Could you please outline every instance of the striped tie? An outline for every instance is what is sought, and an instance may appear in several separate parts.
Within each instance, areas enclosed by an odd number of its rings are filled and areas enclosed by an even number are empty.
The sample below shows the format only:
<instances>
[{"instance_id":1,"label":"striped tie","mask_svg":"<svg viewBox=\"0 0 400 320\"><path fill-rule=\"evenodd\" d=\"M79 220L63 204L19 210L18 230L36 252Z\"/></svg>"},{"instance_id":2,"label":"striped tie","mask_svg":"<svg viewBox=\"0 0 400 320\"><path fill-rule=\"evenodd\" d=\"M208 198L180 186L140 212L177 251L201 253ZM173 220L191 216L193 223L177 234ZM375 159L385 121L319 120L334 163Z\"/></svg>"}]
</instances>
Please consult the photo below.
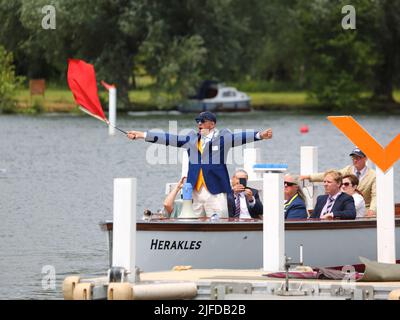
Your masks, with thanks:
<instances>
[{"instance_id":1,"label":"striped tie","mask_svg":"<svg viewBox=\"0 0 400 320\"><path fill-rule=\"evenodd\" d=\"M328 204L326 209L326 213L330 213L334 202L334 198L330 196L329 195L329 199Z\"/></svg>"},{"instance_id":2,"label":"striped tie","mask_svg":"<svg viewBox=\"0 0 400 320\"><path fill-rule=\"evenodd\" d=\"M240 198L239 194L236 195L235 204L235 213L234 217L239 217L240 215Z\"/></svg>"},{"instance_id":3,"label":"striped tie","mask_svg":"<svg viewBox=\"0 0 400 320\"><path fill-rule=\"evenodd\" d=\"M361 173L362 172L358 171L356 173L357 178L360 179Z\"/></svg>"}]
</instances>

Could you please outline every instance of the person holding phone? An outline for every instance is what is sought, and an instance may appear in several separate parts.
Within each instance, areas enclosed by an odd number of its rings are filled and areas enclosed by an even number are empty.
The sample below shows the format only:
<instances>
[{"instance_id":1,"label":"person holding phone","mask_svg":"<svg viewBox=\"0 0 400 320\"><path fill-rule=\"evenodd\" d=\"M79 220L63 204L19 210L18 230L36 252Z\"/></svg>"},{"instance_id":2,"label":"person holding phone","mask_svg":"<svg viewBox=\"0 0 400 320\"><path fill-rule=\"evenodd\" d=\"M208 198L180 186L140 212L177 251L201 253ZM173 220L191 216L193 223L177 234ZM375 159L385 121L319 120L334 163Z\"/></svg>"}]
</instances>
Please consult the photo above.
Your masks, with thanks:
<instances>
[{"instance_id":1,"label":"person holding phone","mask_svg":"<svg viewBox=\"0 0 400 320\"><path fill-rule=\"evenodd\" d=\"M232 177L231 181L232 187L232 193L228 194L227 198L228 206L229 217L238 218L250 219L251 218L259 218L263 213L263 206L261 201L257 190L252 188L247 187L248 173L244 170L239 168Z\"/></svg>"}]
</instances>

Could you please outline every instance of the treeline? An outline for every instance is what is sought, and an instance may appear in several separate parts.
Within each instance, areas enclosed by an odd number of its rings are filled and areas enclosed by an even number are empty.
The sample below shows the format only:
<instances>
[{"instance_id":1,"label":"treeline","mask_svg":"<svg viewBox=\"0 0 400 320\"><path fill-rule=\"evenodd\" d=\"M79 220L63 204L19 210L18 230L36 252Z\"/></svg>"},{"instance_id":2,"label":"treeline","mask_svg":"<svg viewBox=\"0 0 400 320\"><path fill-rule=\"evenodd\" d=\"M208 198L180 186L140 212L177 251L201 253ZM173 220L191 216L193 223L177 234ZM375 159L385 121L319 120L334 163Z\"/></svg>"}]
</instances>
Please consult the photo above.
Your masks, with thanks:
<instances>
[{"instance_id":1,"label":"treeline","mask_svg":"<svg viewBox=\"0 0 400 320\"><path fill-rule=\"evenodd\" d=\"M399 84L400 54L400 0L366 0L348 1L334 0L173 0L169 1L151 0L12 0L0 0L0 45L14 55L16 73L30 78L42 77L64 83L68 58L79 58L94 63L99 78L118 84L120 105L129 106L128 90L135 88L135 76L146 74L155 80L154 92L165 92L177 98L187 95L203 79L216 79L226 82L260 81L279 84L281 88L305 90L315 97L320 104L336 109L351 110L360 106L394 106L393 90ZM345 30L342 26L342 19L347 15L341 11L344 6L351 4L356 10L356 29ZM42 21L45 16L41 9L47 5L53 5L56 10L56 29L42 29Z\"/></svg>"}]
</instances>

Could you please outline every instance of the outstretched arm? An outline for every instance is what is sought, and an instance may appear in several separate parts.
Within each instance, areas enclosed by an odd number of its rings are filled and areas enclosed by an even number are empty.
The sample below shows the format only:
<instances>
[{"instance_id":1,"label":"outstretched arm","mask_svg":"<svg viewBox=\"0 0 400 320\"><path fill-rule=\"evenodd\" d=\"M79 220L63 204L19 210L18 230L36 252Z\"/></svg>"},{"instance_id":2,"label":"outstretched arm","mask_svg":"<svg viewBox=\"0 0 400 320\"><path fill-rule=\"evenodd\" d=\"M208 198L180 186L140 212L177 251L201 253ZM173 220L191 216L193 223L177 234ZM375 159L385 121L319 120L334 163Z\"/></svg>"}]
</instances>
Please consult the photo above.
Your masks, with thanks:
<instances>
[{"instance_id":1,"label":"outstretched arm","mask_svg":"<svg viewBox=\"0 0 400 320\"><path fill-rule=\"evenodd\" d=\"M190 135L184 136L176 135L163 132L151 131L142 132L140 131L128 131L127 137L132 140L140 139L144 139L148 142L162 144L168 146L168 145L178 147L185 147L190 139Z\"/></svg>"},{"instance_id":2,"label":"outstretched arm","mask_svg":"<svg viewBox=\"0 0 400 320\"><path fill-rule=\"evenodd\" d=\"M256 141L267 139L271 139L272 137L272 129L270 128L265 130L257 132L252 130L247 130L242 132L236 133L231 135L232 139L232 147L234 147L249 143Z\"/></svg>"},{"instance_id":3,"label":"outstretched arm","mask_svg":"<svg viewBox=\"0 0 400 320\"><path fill-rule=\"evenodd\" d=\"M182 177L178 183L178 184L168 195L165 199L164 202L164 208L166 212L170 215L173 211L174 207L174 203L176 196L178 193L182 188L186 177Z\"/></svg>"}]
</instances>

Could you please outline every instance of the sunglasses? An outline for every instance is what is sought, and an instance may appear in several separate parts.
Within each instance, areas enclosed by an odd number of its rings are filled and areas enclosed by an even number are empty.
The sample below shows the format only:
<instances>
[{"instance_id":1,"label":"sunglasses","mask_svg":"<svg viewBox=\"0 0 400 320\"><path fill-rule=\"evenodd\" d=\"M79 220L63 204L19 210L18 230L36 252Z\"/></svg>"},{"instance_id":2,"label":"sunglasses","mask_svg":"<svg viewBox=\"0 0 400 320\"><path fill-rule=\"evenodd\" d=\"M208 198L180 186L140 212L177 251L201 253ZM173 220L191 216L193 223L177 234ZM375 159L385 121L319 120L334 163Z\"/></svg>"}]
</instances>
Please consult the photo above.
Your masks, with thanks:
<instances>
[{"instance_id":1,"label":"sunglasses","mask_svg":"<svg viewBox=\"0 0 400 320\"><path fill-rule=\"evenodd\" d=\"M286 182L285 180L284 185L285 187L288 186L290 187L298 184L291 182Z\"/></svg>"},{"instance_id":2,"label":"sunglasses","mask_svg":"<svg viewBox=\"0 0 400 320\"><path fill-rule=\"evenodd\" d=\"M348 182L344 182L343 185L344 186L348 187L348 186L352 185L352 184Z\"/></svg>"}]
</instances>

